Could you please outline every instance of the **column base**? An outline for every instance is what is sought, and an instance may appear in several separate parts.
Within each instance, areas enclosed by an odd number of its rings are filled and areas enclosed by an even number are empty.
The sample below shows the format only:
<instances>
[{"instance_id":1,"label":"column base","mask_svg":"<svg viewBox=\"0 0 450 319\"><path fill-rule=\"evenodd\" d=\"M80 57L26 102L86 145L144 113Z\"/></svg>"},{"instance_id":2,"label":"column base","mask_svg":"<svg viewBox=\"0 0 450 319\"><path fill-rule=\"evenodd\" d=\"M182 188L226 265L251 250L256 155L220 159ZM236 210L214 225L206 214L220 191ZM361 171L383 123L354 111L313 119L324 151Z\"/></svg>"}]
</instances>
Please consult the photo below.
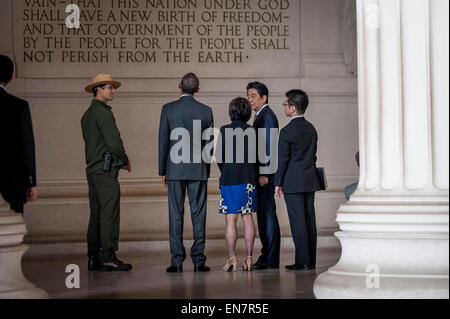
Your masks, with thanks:
<instances>
[{"instance_id":1,"label":"column base","mask_svg":"<svg viewBox=\"0 0 450 319\"><path fill-rule=\"evenodd\" d=\"M380 276L380 288L367 288L366 283L368 279L368 274L346 274L329 271L320 275L316 280L314 286L314 295L320 299L449 299L449 282L448 278L432 278L428 277L424 278L416 277L394 277Z\"/></svg>"},{"instance_id":2,"label":"column base","mask_svg":"<svg viewBox=\"0 0 450 319\"><path fill-rule=\"evenodd\" d=\"M23 287L21 288L16 290L4 291L0 291L0 299L48 299L49 295L43 290L35 287Z\"/></svg>"},{"instance_id":3,"label":"column base","mask_svg":"<svg viewBox=\"0 0 450 319\"><path fill-rule=\"evenodd\" d=\"M0 247L0 299L44 299L49 298L48 294L43 290L36 287L26 279L22 272L21 261L23 255L28 248L28 245L17 245L19 246Z\"/></svg>"},{"instance_id":4,"label":"column base","mask_svg":"<svg viewBox=\"0 0 450 319\"><path fill-rule=\"evenodd\" d=\"M0 203L0 299L39 299L50 298L44 290L37 288L25 278L22 272L22 266L21 261L23 255L28 248L27 245L21 244L26 231L26 227L22 215L10 211Z\"/></svg>"},{"instance_id":5,"label":"column base","mask_svg":"<svg viewBox=\"0 0 450 319\"><path fill-rule=\"evenodd\" d=\"M447 234L411 234L339 232L335 234L342 243L342 254L339 263L319 276L314 283L314 295L320 299L404 299L408 298L417 299L431 299L449 298L448 249L449 238Z\"/></svg>"}]
</instances>

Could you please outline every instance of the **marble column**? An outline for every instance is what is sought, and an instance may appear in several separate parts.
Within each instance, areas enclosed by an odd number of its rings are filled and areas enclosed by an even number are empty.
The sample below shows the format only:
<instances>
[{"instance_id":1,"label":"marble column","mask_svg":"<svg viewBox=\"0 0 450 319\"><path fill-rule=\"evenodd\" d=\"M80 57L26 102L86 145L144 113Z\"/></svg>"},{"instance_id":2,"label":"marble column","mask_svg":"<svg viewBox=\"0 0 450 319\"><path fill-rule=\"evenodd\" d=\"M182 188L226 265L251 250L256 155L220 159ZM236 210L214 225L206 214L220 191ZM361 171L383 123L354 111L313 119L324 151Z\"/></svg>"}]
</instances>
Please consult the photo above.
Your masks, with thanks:
<instances>
[{"instance_id":1,"label":"marble column","mask_svg":"<svg viewBox=\"0 0 450 319\"><path fill-rule=\"evenodd\" d=\"M7 205L0 199L0 299L25 299L48 298L47 293L43 290L37 288L24 277L22 270L21 260L23 255L27 249L26 245L22 244L23 238L26 233L26 226L22 215L10 211Z\"/></svg>"},{"instance_id":2,"label":"marble column","mask_svg":"<svg viewBox=\"0 0 450 319\"><path fill-rule=\"evenodd\" d=\"M358 189L349 200L338 209L337 220L342 231L335 233L342 245L342 255L338 264L319 276L314 283L314 293L317 298L449 298L449 65L449 0L357 0L358 35L359 113L359 128L361 167Z\"/></svg>"}]
</instances>

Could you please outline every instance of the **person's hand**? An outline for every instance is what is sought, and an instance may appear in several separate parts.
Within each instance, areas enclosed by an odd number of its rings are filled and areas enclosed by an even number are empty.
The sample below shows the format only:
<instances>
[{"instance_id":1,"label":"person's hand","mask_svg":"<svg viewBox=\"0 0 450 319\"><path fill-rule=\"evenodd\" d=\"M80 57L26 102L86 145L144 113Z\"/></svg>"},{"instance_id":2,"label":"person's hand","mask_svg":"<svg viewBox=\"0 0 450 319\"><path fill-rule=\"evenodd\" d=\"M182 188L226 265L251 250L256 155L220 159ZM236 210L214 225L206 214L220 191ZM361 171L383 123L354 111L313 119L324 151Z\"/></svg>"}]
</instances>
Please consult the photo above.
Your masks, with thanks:
<instances>
[{"instance_id":1,"label":"person's hand","mask_svg":"<svg viewBox=\"0 0 450 319\"><path fill-rule=\"evenodd\" d=\"M30 202L35 201L37 199L38 191L37 187L32 187L27 190L27 201Z\"/></svg>"},{"instance_id":2,"label":"person's hand","mask_svg":"<svg viewBox=\"0 0 450 319\"><path fill-rule=\"evenodd\" d=\"M263 187L269 183L269 181L267 177L265 176L260 176L259 179L260 186Z\"/></svg>"},{"instance_id":3,"label":"person's hand","mask_svg":"<svg viewBox=\"0 0 450 319\"><path fill-rule=\"evenodd\" d=\"M283 195L282 187L280 186L276 186L275 189L275 195L278 196L276 197L281 199Z\"/></svg>"},{"instance_id":4,"label":"person's hand","mask_svg":"<svg viewBox=\"0 0 450 319\"><path fill-rule=\"evenodd\" d=\"M125 170L127 170L130 174L131 172L131 164L129 163L130 164L120 167Z\"/></svg>"},{"instance_id":5,"label":"person's hand","mask_svg":"<svg viewBox=\"0 0 450 319\"><path fill-rule=\"evenodd\" d=\"M168 187L167 178L166 176L162 176L162 183L164 188L167 189Z\"/></svg>"}]
</instances>

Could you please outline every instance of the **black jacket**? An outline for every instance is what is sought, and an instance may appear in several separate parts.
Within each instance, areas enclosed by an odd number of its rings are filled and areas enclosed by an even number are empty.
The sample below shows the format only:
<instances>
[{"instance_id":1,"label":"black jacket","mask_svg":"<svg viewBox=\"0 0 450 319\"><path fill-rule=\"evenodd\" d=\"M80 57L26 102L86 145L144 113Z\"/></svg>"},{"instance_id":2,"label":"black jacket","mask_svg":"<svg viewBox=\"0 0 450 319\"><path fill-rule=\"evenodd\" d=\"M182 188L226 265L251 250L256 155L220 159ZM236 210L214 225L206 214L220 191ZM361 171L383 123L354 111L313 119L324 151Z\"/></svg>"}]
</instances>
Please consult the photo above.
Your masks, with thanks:
<instances>
[{"instance_id":1,"label":"black jacket","mask_svg":"<svg viewBox=\"0 0 450 319\"><path fill-rule=\"evenodd\" d=\"M0 88L0 143L1 147L0 162L0 192L4 199L11 205L11 209L17 212L22 212L27 199L27 189L36 186L35 148L32 124L29 106L27 102L7 93L4 89Z\"/></svg>"},{"instance_id":2,"label":"black jacket","mask_svg":"<svg viewBox=\"0 0 450 319\"><path fill-rule=\"evenodd\" d=\"M278 169L275 175L275 186L282 186L284 193L314 192L320 190L316 169L316 164L317 142L318 138L317 133L313 125L302 117L294 119L285 127L281 130L278 147Z\"/></svg>"},{"instance_id":3,"label":"black jacket","mask_svg":"<svg viewBox=\"0 0 450 319\"><path fill-rule=\"evenodd\" d=\"M222 126L220 130L219 140L217 145L216 156L218 162L218 166L221 172L220 185L230 185L251 184L256 185L258 178L258 166L256 162L257 155L256 152L256 133L253 127L242 121L234 120L231 124ZM254 138L252 142L249 137L242 136L242 142L238 143L237 137L241 134L248 134ZM229 159L231 159L231 154L228 154L231 150L232 146L233 154L232 161L226 160L228 155ZM226 134L228 128L230 130L229 136ZM238 158L238 154L242 154L242 158ZM235 132L236 135L230 135L231 132ZM238 151L238 145L239 143L240 149Z\"/></svg>"},{"instance_id":4,"label":"black jacket","mask_svg":"<svg viewBox=\"0 0 450 319\"><path fill-rule=\"evenodd\" d=\"M257 136L260 132L259 133L259 129L264 128L266 129L266 153L268 156L271 154L270 141L270 129L275 128L278 134L279 124L277 118L275 114L268 105L262 109L260 113L256 118L252 126L256 129ZM258 163L259 167L266 167L272 164L276 164L271 162L265 163L261 163L258 155ZM269 181L273 183L274 174L259 174L262 176L268 177ZM274 166L274 167L276 171L276 167ZM260 172L261 173L261 169Z\"/></svg>"},{"instance_id":5,"label":"black jacket","mask_svg":"<svg viewBox=\"0 0 450 319\"><path fill-rule=\"evenodd\" d=\"M83 137L85 144L85 154L87 167L86 171L88 175L96 171L103 171L104 161L104 155L107 151L112 153L112 167L121 167L129 164L129 160L124 148L122 139L110 106L98 100L94 99L91 104L82 117L81 122Z\"/></svg>"},{"instance_id":6,"label":"black jacket","mask_svg":"<svg viewBox=\"0 0 450 319\"><path fill-rule=\"evenodd\" d=\"M211 108L198 102L191 96L184 96L177 101L164 105L161 113L159 133L159 176L167 176L167 180L196 180L205 181L209 178L210 170L210 163L204 161L202 153L206 145L212 145L214 138L213 134L205 140L201 137L207 128L214 128L213 116ZM183 140L186 144L182 150L181 136L179 134L186 133ZM171 157L171 150L178 157L175 163ZM176 140L171 140L171 134L175 135ZM194 131L194 125L198 125L198 131ZM182 155L188 156L186 161L182 159ZM213 152L212 146L209 153Z\"/></svg>"}]
</instances>

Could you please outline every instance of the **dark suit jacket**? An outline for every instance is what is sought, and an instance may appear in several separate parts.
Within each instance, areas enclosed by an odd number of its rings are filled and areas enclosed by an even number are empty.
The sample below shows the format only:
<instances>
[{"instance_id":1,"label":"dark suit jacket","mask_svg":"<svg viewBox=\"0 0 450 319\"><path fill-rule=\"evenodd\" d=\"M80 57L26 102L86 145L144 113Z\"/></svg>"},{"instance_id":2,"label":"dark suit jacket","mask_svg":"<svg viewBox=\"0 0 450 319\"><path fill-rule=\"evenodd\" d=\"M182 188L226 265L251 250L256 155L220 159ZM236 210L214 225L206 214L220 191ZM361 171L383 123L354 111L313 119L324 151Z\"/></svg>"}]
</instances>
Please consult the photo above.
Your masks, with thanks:
<instances>
[{"instance_id":1,"label":"dark suit jacket","mask_svg":"<svg viewBox=\"0 0 450 319\"><path fill-rule=\"evenodd\" d=\"M281 130L279 139L278 152L278 169L275 178L275 186L282 186L284 193L290 193L313 192L320 190L316 169L316 164L317 142L318 138L317 133L313 125L302 117L294 119L285 127Z\"/></svg>"},{"instance_id":2,"label":"dark suit jacket","mask_svg":"<svg viewBox=\"0 0 450 319\"><path fill-rule=\"evenodd\" d=\"M0 192L4 199L11 205L11 209L17 212L23 212L23 207L26 202L27 196L27 189L36 186L35 147L31 117L29 107L27 102L7 93L7 92L0 87L0 143L2 151L0 157Z\"/></svg>"},{"instance_id":3,"label":"dark suit jacket","mask_svg":"<svg viewBox=\"0 0 450 319\"><path fill-rule=\"evenodd\" d=\"M279 124L276 116L269 106L265 106L262 110L258 116L252 126L256 129L257 136L258 136L260 128L266 128L266 154L269 155L271 154L270 141L270 128L274 128L279 129ZM269 178L269 182L273 183L274 174L260 174ZM257 156L258 163L258 167L265 166L269 166L271 162L263 164L259 160L259 156ZM257 154L259 154L259 150L258 152Z\"/></svg>"},{"instance_id":4,"label":"dark suit jacket","mask_svg":"<svg viewBox=\"0 0 450 319\"><path fill-rule=\"evenodd\" d=\"M164 105L161 114L159 133L159 176L167 176L167 180L196 180L205 181L209 178L210 170L210 163L206 163L203 159L202 152L205 146L214 140L214 135L210 136L208 140L203 140L202 135L205 129L214 127L213 116L211 108L198 102L191 96L185 96L176 101ZM178 129L183 130L189 134L189 140L185 140L187 146L182 152L189 152L189 160L185 162L175 163L170 159L170 153L174 145L176 145L175 150L180 146L181 137L177 136L178 140L171 140L170 136L174 129ZM194 132L194 120L199 121L200 132ZM194 144L196 149L200 151L200 153L194 151ZM211 147L211 154L213 149ZM182 154L180 150L178 153Z\"/></svg>"},{"instance_id":5,"label":"dark suit jacket","mask_svg":"<svg viewBox=\"0 0 450 319\"><path fill-rule=\"evenodd\" d=\"M249 139L245 136L244 141L241 145L244 149L239 150L243 156L243 161L239 163L237 156L238 152L237 138L233 136L233 139L227 140L226 129L230 129L234 130L240 128L244 132L252 131L256 138L255 129L243 121L235 120L230 124L221 127L220 132L219 141L217 145L218 149L216 152L216 158L221 157L221 163L218 162L218 166L221 172L220 185L234 185L249 184L256 185L258 178L258 165L254 162L250 161L251 157L249 156ZM227 154L227 149L231 151L231 146L233 150L233 159L232 163L226 162ZM256 140L251 146L255 148L250 149L256 151ZM219 146L220 148L221 154L219 154Z\"/></svg>"}]
</instances>

